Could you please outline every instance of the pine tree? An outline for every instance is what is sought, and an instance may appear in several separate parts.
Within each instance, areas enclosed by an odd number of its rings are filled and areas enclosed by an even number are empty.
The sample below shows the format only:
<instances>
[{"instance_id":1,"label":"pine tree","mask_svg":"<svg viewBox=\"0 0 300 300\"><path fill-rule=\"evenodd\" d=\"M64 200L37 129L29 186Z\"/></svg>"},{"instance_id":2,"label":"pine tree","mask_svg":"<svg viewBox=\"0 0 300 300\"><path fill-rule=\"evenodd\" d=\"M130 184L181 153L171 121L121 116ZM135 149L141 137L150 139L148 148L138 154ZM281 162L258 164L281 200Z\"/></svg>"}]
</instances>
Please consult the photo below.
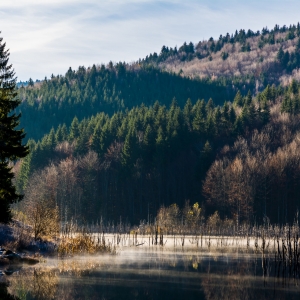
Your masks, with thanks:
<instances>
[{"instance_id":1,"label":"pine tree","mask_svg":"<svg viewBox=\"0 0 300 300\"><path fill-rule=\"evenodd\" d=\"M250 126L253 126L255 124L257 113L255 107L253 103L251 103L248 107L248 121Z\"/></svg>"},{"instance_id":2,"label":"pine tree","mask_svg":"<svg viewBox=\"0 0 300 300\"><path fill-rule=\"evenodd\" d=\"M261 120L261 121L263 124L264 125L268 123L270 119L270 109L267 101L265 100L264 100L260 103L259 108L259 116Z\"/></svg>"},{"instance_id":3,"label":"pine tree","mask_svg":"<svg viewBox=\"0 0 300 300\"><path fill-rule=\"evenodd\" d=\"M89 136L86 129L83 129L79 137L76 142L75 151L76 154L78 155L82 155L88 152Z\"/></svg>"},{"instance_id":4,"label":"pine tree","mask_svg":"<svg viewBox=\"0 0 300 300\"><path fill-rule=\"evenodd\" d=\"M122 151L121 156L122 165L127 168L130 169L133 167L135 152L136 142L136 138L134 133L132 129L131 131L129 131L125 139L125 140Z\"/></svg>"},{"instance_id":5,"label":"pine tree","mask_svg":"<svg viewBox=\"0 0 300 300\"><path fill-rule=\"evenodd\" d=\"M10 162L16 160L16 159L25 157L28 153L28 148L21 143L25 135L23 130L16 130L16 128L19 124L20 115L12 113L20 103L20 102L17 98L15 73L10 64L8 63L10 54L8 50L5 51L6 43L2 43L3 38L0 38L0 175L0 222L8 223L11 219L10 204L22 199L21 195L17 194L15 186L11 183L14 176L11 171Z\"/></svg>"},{"instance_id":6,"label":"pine tree","mask_svg":"<svg viewBox=\"0 0 300 300\"><path fill-rule=\"evenodd\" d=\"M59 125L59 127L57 129L55 136L55 140L56 144L58 144L62 142L63 140L63 134L61 125Z\"/></svg>"},{"instance_id":7,"label":"pine tree","mask_svg":"<svg viewBox=\"0 0 300 300\"><path fill-rule=\"evenodd\" d=\"M192 111L192 103L190 99L188 99L184 107L183 113L185 122L187 126L189 131L191 131L192 127L191 123Z\"/></svg>"},{"instance_id":8,"label":"pine tree","mask_svg":"<svg viewBox=\"0 0 300 300\"><path fill-rule=\"evenodd\" d=\"M282 62L284 56L284 52L281 46L277 54L277 58L279 62Z\"/></svg>"},{"instance_id":9,"label":"pine tree","mask_svg":"<svg viewBox=\"0 0 300 300\"><path fill-rule=\"evenodd\" d=\"M212 99L210 98L206 105L206 109L207 115L211 113L213 110L215 106Z\"/></svg>"},{"instance_id":10,"label":"pine tree","mask_svg":"<svg viewBox=\"0 0 300 300\"><path fill-rule=\"evenodd\" d=\"M205 128L207 137L208 136L213 137L214 135L216 130L215 129L215 124L213 118L212 114L211 116L210 114L206 121Z\"/></svg>"},{"instance_id":11,"label":"pine tree","mask_svg":"<svg viewBox=\"0 0 300 300\"><path fill-rule=\"evenodd\" d=\"M246 97L245 98L245 105L249 106L252 102L252 95L250 91L251 90L249 90Z\"/></svg>"},{"instance_id":12,"label":"pine tree","mask_svg":"<svg viewBox=\"0 0 300 300\"><path fill-rule=\"evenodd\" d=\"M285 96L282 102L281 107L281 112L285 112L292 113L292 102L289 96L288 98L288 95L285 95Z\"/></svg>"},{"instance_id":13,"label":"pine tree","mask_svg":"<svg viewBox=\"0 0 300 300\"><path fill-rule=\"evenodd\" d=\"M146 164L150 164L151 163L153 154L155 150L155 134L153 131L153 130L149 124L148 124L145 131L143 141L144 147L144 152L145 162Z\"/></svg>"},{"instance_id":14,"label":"pine tree","mask_svg":"<svg viewBox=\"0 0 300 300\"><path fill-rule=\"evenodd\" d=\"M236 120L236 115L235 111L233 107L231 107L229 114L229 120L231 124L234 124Z\"/></svg>"},{"instance_id":15,"label":"pine tree","mask_svg":"<svg viewBox=\"0 0 300 300\"><path fill-rule=\"evenodd\" d=\"M47 144L49 145L49 148L51 151L54 150L54 149L56 145L56 140L54 128L52 128L48 136Z\"/></svg>"},{"instance_id":16,"label":"pine tree","mask_svg":"<svg viewBox=\"0 0 300 300\"><path fill-rule=\"evenodd\" d=\"M73 141L73 140L78 138L80 134L79 127L79 122L77 117L74 117L74 118L71 124L70 131L69 140L72 141Z\"/></svg>"},{"instance_id":17,"label":"pine tree","mask_svg":"<svg viewBox=\"0 0 300 300\"><path fill-rule=\"evenodd\" d=\"M198 164L196 168L196 176L199 178L197 179L202 179L205 175L212 161L213 155L213 153L211 145L208 140L206 142L201 152L199 159Z\"/></svg>"},{"instance_id":18,"label":"pine tree","mask_svg":"<svg viewBox=\"0 0 300 300\"><path fill-rule=\"evenodd\" d=\"M193 131L194 131L200 134L201 133L205 130L204 129L205 120L201 110L199 109L195 112L195 116L192 123L192 127Z\"/></svg>"},{"instance_id":19,"label":"pine tree","mask_svg":"<svg viewBox=\"0 0 300 300\"><path fill-rule=\"evenodd\" d=\"M230 116L229 115L229 106L227 102L225 102L223 106L222 113L222 118L227 121L229 121Z\"/></svg>"},{"instance_id":20,"label":"pine tree","mask_svg":"<svg viewBox=\"0 0 300 300\"><path fill-rule=\"evenodd\" d=\"M158 129L157 133L156 142L156 151L154 157L154 158L156 165L161 166L165 164L166 163L165 158L165 148L166 144L165 139L165 135L163 130L161 126Z\"/></svg>"},{"instance_id":21,"label":"pine tree","mask_svg":"<svg viewBox=\"0 0 300 300\"><path fill-rule=\"evenodd\" d=\"M28 155L22 160L20 170L17 179L17 184L16 182L17 190L20 194L21 193L25 190L31 171L31 168L32 152Z\"/></svg>"},{"instance_id":22,"label":"pine tree","mask_svg":"<svg viewBox=\"0 0 300 300\"><path fill-rule=\"evenodd\" d=\"M296 95L298 92L298 85L296 80L294 79L293 79L288 89L288 91L292 94Z\"/></svg>"},{"instance_id":23,"label":"pine tree","mask_svg":"<svg viewBox=\"0 0 300 300\"><path fill-rule=\"evenodd\" d=\"M34 86L34 82L33 82L32 78L29 78L28 85L32 87Z\"/></svg>"},{"instance_id":24,"label":"pine tree","mask_svg":"<svg viewBox=\"0 0 300 300\"><path fill-rule=\"evenodd\" d=\"M240 135L244 132L244 128L243 123L242 116L238 116L236 120L234 126L235 133L238 135Z\"/></svg>"},{"instance_id":25,"label":"pine tree","mask_svg":"<svg viewBox=\"0 0 300 300\"><path fill-rule=\"evenodd\" d=\"M61 126L62 140L62 141L66 141L68 137L68 130L66 124L63 124L62 128Z\"/></svg>"},{"instance_id":26,"label":"pine tree","mask_svg":"<svg viewBox=\"0 0 300 300\"><path fill-rule=\"evenodd\" d=\"M215 130L215 134L218 135L221 130L221 112L219 107L218 106L215 110L213 117L213 119Z\"/></svg>"},{"instance_id":27,"label":"pine tree","mask_svg":"<svg viewBox=\"0 0 300 300\"><path fill-rule=\"evenodd\" d=\"M236 106L242 106L243 104L243 99L241 94L240 91L238 91L234 99L233 104Z\"/></svg>"}]
</instances>

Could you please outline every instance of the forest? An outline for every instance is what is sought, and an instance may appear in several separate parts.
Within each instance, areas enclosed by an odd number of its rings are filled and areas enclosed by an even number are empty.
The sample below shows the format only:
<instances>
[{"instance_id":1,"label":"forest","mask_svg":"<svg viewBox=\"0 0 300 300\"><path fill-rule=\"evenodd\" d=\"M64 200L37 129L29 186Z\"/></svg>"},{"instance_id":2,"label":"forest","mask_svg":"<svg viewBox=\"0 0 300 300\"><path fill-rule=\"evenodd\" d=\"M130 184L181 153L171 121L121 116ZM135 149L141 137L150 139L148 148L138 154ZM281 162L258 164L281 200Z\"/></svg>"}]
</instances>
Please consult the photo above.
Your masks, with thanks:
<instances>
[{"instance_id":1,"label":"forest","mask_svg":"<svg viewBox=\"0 0 300 300\"><path fill-rule=\"evenodd\" d=\"M207 54L201 54L203 43L194 48L193 43L185 44L177 50L163 47L160 55L153 54L133 64L111 62L106 66L79 67L77 71L69 69L64 76L58 75L35 83L31 80L17 89L21 103L16 112L22 112L21 127L25 128L29 155L14 164L16 190L26 196L14 209L30 214L32 207L42 207L42 211L65 221L74 219L83 223L92 223L100 220L137 224L141 221L154 222L161 208L188 207L198 207L205 218L217 214L223 220L233 220L236 224L269 222L281 224L294 223L299 206L299 185L300 173L299 138L300 86L293 73L299 65L300 45L300 30L298 26L276 27L272 30L265 29L261 32L243 31L221 37L217 43L212 39L204 43L216 46L205 49ZM176 56L184 63L188 61L208 59L227 45L239 47L242 55L252 51L252 44L247 44L248 39L258 39L260 50L274 45L274 72L266 76L261 72L258 79L250 72L232 76L207 76L202 78L186 75L185 71L175 72L163 68L161 64L169 61ZM182 52L191 54L190 58L181 59ZM228 61L231 54L223 54L222 61ZM288 78L283 84L279 78ZM292 48L286 51L289 42Z\"/></svg>"},{"instance_id":2,"label":"forest","mask_svg":"<svg viewBox=\"0 0 300 300\"><path fill-rule=\"evenodd\" d=\"M217 40L212 37L208 40L200 41L196 44L186 42L178 48L163 46L160 53L151 54L140 60L136 63L148 66L154 66L167 71L179 73L186 77L193 78L208 78L225 82L235 85L241 82L245 82L247 91L250 85L255 93L264 89L268 84L287 85L292 78L299 80L299 74L298 69L300 65L299 42L300 23L296 25L284 26L275 25L273 29L264 28L260 31L255 32L248 30L241 29L233 34L220 35Z\"/></svg>"},{"instance_id":3,"label":"forest","mask_svg":"<svg viewBox=\"0 0 300 300\"><path fill-rule=\"evenodd\" d=\"M137 70L125 63L120 62L114 65L112 63L107 66L92 66L91 68L79 67L77 71L70 69L66 72L65 76L59 75L34 83L31 78L26 87L22 86L18 89L21 104L16 112L22 112L21 127L26 128L27 138L39 139L53 127L56 128L60 125L65 124L69 127L75 115L79 120L93 116L98 112L103 112L111 116L115 113L141 105L150 106L157 101L168 106L175 96L181 108L189 97L195 103L199 98L208 101L212 96L217 104L221 104L226 100L233 99L236 89L226 86L221 82L208 79L198 80L191 80L174 73L168 73L152 67L141 67Z\"/></svg>"}]
</instances>

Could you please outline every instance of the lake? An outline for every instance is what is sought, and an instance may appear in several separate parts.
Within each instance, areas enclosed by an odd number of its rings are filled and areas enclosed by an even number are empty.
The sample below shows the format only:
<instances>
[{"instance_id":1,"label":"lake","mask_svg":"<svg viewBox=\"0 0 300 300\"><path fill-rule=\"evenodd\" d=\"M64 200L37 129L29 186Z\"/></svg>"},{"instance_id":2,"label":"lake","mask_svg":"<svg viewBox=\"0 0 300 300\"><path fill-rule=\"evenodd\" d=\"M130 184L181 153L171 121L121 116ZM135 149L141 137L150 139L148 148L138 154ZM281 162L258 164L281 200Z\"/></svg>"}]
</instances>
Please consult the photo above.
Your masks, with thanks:
<instances>
[{"instance_id":1,"label":"lake","mask_svg":"<svg viewBox=\"0 0 300 300\"><path fill-rule=\"evenodd\" d=\"M186 247L178 246L182 240L174 241L170 237L169 246L154 246L145 239L131 244L124 241L123 245L118 247L116 255L104 255L80 256L62 259L58 258L51 258L33 267L23 266L10 267L6 275L1 276L3 281L8 282L7 293L15 296L19 299L154 299L274 299L299 299L300 291L298 284L298 274L289 273L287 269L284 274L274 262L274 255L271 251L267 252L263 256L261 251L255 251L245 248L243 243L237 247L227 239L227 247L208 247L207 240L196 247L192 240L186 238Z\"/></svg>"}]
</instances>

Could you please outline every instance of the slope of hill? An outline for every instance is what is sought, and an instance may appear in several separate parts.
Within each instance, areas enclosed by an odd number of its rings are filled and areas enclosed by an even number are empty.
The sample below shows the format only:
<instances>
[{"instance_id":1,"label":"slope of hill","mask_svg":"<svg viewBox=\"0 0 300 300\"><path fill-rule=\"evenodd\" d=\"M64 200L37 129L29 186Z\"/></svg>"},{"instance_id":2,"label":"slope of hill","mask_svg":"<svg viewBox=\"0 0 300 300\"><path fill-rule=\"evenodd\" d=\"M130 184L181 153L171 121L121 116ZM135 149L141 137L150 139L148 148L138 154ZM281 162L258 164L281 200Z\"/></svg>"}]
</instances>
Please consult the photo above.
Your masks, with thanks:
<instances>
[{"instance_id":1,"label":"slope of hill","mask_svg":"<svg viewBox=\"0 0 300 300\"><path fill-rule=\"evenodd\" d=\"M218 210L221 216L236 220L251 222L255 220L260 222L266 213L274 222L290 222L298 204L298 192L294 180L300 166L297 160L298 155L289 155L290 160L279 162L291 150L289 144L297 139L299 129L297 111L286 113L292 107L299 107L299 85L294 82L288 89L268 87L254 99L250 93L243 98L238 92L232 105L227 103L220 107L210 102L199 101L194 105L188 100L182 110L174 100L168 110L157 103L152 107L140 106L126 112L115 114L111 117L102 113L79 123L76 117L69 128L59 127L56 132L52 129L39 143L30 142L31 154L23 161L17 180L19 189L25 189L26 199L31 199L39 193L41 198L54 197L64 217L97 221L101 216L107 220L117 220L121 217L135 223L146 218L147 214L155 215L160 206L175 203L183 207L186 200L201 203L201 208L205 207L208 214ZM273 190L284 184L283 194L276 192L281 200L276 207L281 211L283 207L288 207L288 213L278 215L272 209ZM260 172L263 159L265 171L271 175L264 181ZM280 177L280 168L293 177ZM264 194L263 183L267 184L268 193ZM262 198L267 207L262 209ZM280 165L278 170L273 169L276 164ZM204 195L201 189L204 181ZM242 192L236 191L239 186Z\"/></svg>"},{"instance_id":2,"label":"slope of hill","mask_svg":"<svg viewBox=\"0 0 300 300\"><path fill-rule=\"evenodd\" d=\"M59 206L60 218L66 220L97 221L101 216L107 220L127 219L136 223L150 215L154 216L161 205L168 206L175 203L183 207L186 201L198 202L207 216L217 211L223 219L229 218L235 222L263 222L269 218L272 222L284 224L294 222L295 213L300 206L299 180L300 176L299 141L300 85L296 80L300 63L300 25L288 27L276 27L272 30L263 29L262 33L242 30L238 33L199 43L195 48L193 44L185 44L177 50L164 47L159 55L154 54L132 65L121 63L89 68L80 67L76 72L70 69L65 76L59 76L20 88L22 123L29 135L31 154L15 167L18 189L25 192L25 203L35 204L39 201L50 201Z\"/></svg>"},{"instance_id":3,"label":"slope of hill","mask_svg":"<svg viewBox=\"0 0 300 300\"><path fill-rule=\"evenodd\" d=\"M194 104L199 98L208 101L211 97L216 104L223 104L225 100L232 100L236 92L237 88L227 87L223 82L207 80L193 80L171 73L161 71L152 67L133 69L124 63L119 63L115 65L93 67L88 69L81 67L76 71L69 69L65 76L54 76L50 79L23 87L19 88L19 96L22 102L18 109L22 114L21 125L27 133L27 138L41 139L52 127L56 128L64 123L69 126L76 115L80 121L101 112L111 115L116 112L126 110L142 104L149 106L158 101L162 104L169 106L175 97L181 108L189 97Z\"/></svg>"},{"instance_id":4,"label":"slope of hill","mask_svg":"<svg viewBox=\"0 0 300 300\"><path fill-rule=\"evenodd\" d=\"M300 26L298 22L298 25L280 27L277 25L271 30L264 28L261 32L257 32L241 30L233 35L226 34L225 36L220 36L218 40L211 39L207 41L201 41L197 44L190 43L188 44L184 43L178 50L163 46L159 55L155 53L140 61L141 63L153 65L164 70L171 72L179 73L183 76L193 78L204 78L219 79L223 77L229 79L238 78L246 82L250 80L254 80L256 92L263 89L268 84L289 84L293 78L300 79L300 74L298 70L300 66Z\"/></svg>"}]
</instances>

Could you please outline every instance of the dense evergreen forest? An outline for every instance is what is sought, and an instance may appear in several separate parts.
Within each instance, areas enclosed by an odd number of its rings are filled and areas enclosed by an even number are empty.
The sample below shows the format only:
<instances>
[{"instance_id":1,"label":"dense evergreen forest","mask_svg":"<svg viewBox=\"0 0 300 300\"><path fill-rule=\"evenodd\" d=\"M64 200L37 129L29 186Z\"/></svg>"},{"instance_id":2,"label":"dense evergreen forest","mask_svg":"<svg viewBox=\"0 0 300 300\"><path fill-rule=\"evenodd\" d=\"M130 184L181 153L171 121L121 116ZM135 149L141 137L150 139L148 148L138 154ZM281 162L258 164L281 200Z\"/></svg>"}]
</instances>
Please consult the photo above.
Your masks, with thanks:
<instances>
[{"instance_id":1,"label":"dense evergreen forest","mask_svg":"<svg viewBox=\"0 0 300 300\"><path fill-rule=\"evenodd\" d=\"M70 68L64 76L54 76L41 82L35 83L30 79L28 86L19 88L19 94L22 102L18 109L22 113L21 126L25 128L27 133L27 138L39 139L53 127L57 128L60 124L70 125L75 115L80 120L94 115L99 112L103 112L109 115L144 104L148 107L158 101L162 104L169 105L175 96L181 108L189 97L195 103L199 98L208 101L212 96L217 104L222 104L226 100L232 100L235 93L235 88L229 87L221 82L207 79L203 80L191 80L172 73L164 72L151 67L136 70L122 62L115 65L93 67L89 68L79 67L76 72Z\"/></svg>"},{"instance_id":2,"label":"dense evergreen forest","mask_svg":"<svg viewBox=\"0 0 300 300\"><path fill-rule=\"evenodd\" d=\"M16 183L19 192L24 192L25 197L20 206L44 201L58 207L61 220L67 221L73 218L85 222L95 222L101 218L112 221L126 220L135 224L142 220L153 221L160 207L176 204L183 208L187 203L199 203L203 215L208 216L218 212L222 219L231 219L239 224L243 222L256 222L293 223L299 206L300 152L299 134L300 90L299 83L291 77L288 84L267 85L275 81L260 72L263 84L258 85L257 78L250 75L213 78L209 75L204 79L185 77L183 73L167 72L152 64L154 60L153 55L135 64L118 63L87 68L81 67L76 71L69 69L65 76L55 76L36 83L29 79L27 87L21 86L18 90L22 103L18 109L22 114L22 126L26 129L30 155L15 165ZM234 45L238 43L245 45L244 53L248 51L247 38L259 38L261 50L268 45L280 44L276 50L276 72L286 74L297 68L300 48L299 26L277 27L273 30L265 29L261 32L243 31L219 39L220 46L209 50L208 55L227 44ZM195 50L191 43L178 49L166 49L155 59L163 61L163 53L172 51L180 56L183 51L189 51L199 59L199 47ZM286 51L284 47L291 41L294 48ZM277 35L286 35L281 41ZM166 55L165 61L172 57ZM214 43L213 39L206 43Z\"/></svg>"}]
</instances>

